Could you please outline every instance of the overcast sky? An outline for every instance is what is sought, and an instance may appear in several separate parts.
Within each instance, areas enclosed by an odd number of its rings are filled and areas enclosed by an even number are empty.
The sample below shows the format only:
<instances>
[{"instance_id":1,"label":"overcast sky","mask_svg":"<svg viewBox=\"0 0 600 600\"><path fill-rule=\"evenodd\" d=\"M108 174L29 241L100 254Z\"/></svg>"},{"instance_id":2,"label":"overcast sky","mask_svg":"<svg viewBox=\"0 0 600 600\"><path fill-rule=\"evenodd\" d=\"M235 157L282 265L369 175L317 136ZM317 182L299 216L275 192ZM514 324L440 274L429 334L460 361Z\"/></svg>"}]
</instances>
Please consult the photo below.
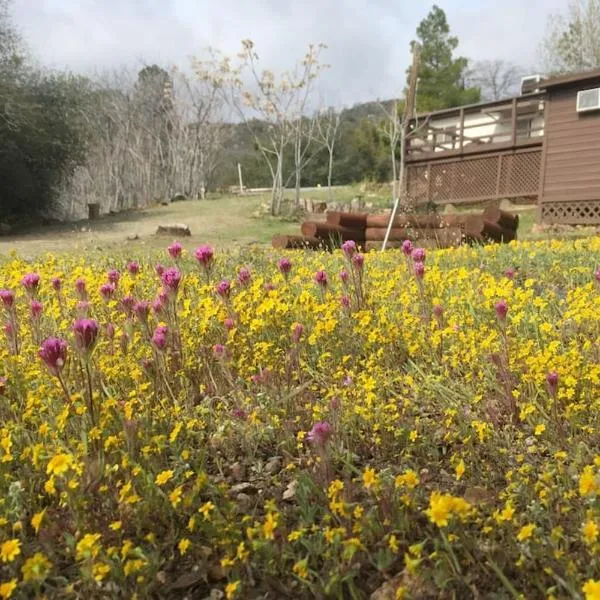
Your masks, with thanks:
<instances>
[{"instance_id":1,"label":"overcast sky","mask_svg":"<svg viewBox=\"0 0 600 600\"><path fill-rule=\"evenodd\" d=\"M331 104L348 105L361 101L398 96L405 82L405 70L409 62L409 43L419 22L428 12L433 2L420 0L21 0L13 0L14 20L34 56L43 64L85 73L106 68L156 62L164 66L189 64L189 56L200 55L209 44L230 55L238 51L241 39L252 38L263 66L274 70L291 68L310 42L324 42L329 45L323 59L331 65L321 83L326 101ZM446 11L452 33L460 38L460 54L474 60L501 58L535 70L539 43L545 32L547 14L565 11L566 0L440 0L438 4Z\"/></svg>"}]
</instances>

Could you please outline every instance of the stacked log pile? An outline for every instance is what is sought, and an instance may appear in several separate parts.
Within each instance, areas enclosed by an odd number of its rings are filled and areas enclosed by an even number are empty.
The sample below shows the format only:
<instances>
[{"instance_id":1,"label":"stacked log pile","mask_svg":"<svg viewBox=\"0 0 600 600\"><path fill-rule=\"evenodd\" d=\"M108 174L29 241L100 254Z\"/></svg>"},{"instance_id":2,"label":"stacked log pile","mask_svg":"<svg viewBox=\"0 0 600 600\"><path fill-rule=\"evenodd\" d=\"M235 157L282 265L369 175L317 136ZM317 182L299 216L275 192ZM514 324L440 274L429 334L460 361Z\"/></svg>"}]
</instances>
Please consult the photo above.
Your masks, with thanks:
<instances>
[{"instance_id":1,"label":"stacked log pile","mask_svg":"<svg viewBox=\"0 0 600 600\"><path fill-rule=\"evenodd\" d=\"M399 248L406 239L425 247L436 248L452 247L465 243L506 243L516 239L519 217L497 208L488 208L481 214L447 215L397 215L391 227L387 248ZM273 238L273 247L282 248L333 249L339 247L344 241L353 240L365 250L376 250L382 247L389 221L389 215L374 215L363 213L329 212L325 222L305 221L301 226L301 236L292 236L278 235Z\"/></svg>"}]
</instances>

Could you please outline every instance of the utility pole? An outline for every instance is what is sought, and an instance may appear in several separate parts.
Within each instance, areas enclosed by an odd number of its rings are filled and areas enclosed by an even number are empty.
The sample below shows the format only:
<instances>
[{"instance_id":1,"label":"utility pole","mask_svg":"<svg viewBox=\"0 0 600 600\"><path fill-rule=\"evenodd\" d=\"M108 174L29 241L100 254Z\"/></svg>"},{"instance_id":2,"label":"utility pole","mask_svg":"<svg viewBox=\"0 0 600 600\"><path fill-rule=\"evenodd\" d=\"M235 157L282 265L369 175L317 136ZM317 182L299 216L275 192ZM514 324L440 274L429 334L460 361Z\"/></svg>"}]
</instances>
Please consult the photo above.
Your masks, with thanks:
<instances>
[{"instance_id":1,"label":"utility pole","mask_svg":"<svg viewBox=\"0 0 600 600\"><path fill-rule=\"evenodd\" d=\"M412 47L412 63L402 122L400 141L400 169L397 190L397 196L394 202L384 240L382 246L382 250L386 249L389 237L398 208L400 199L404 195L405 177L405 164L406 140L409 135L409 125L414 116L415 110L420 54L420 46L417 42L413 42Z\"/></svg>"}]
</instances>

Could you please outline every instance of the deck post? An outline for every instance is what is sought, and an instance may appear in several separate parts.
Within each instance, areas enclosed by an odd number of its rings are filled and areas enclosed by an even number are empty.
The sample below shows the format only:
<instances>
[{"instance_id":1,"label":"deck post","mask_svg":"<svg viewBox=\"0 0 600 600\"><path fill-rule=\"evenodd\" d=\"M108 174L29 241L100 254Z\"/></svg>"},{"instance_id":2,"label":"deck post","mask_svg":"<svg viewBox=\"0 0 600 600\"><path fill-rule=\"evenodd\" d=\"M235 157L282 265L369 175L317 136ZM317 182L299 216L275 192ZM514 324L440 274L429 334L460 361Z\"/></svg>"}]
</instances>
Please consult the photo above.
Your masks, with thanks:
<instances>
[{"instance_id":1,"label":"deck post","mask_svg":"<svg viewBox=\"0 0 600 600\"><path fill-rule=\"evenodd\" d=\"M427 204L431 202L431 165L430 161L427 165L427 169L426 174L427 178L426 197Z\"/></svg>"},{"instance_id":2,"label":"deck post","mask_svg":"<svg viewBox=\"0 0 600 600\"><path fill-rule=\"evenodd\" d=\"M464 134L464 118L465 116L464 107L460 107L460 113L459 136L459 148L461 154L463 152Z\"/></svg>"},{"instance_id":3,"label":"deck post","mask_svg":"<svg viewBox=\"0 0 600 600\"><path fill-rule=\"evenodd\" d=\"M511 137L511 144L513 147L516 145L517 123L517 98L515 97L512 101L512 114Z\"/></svg>"},{"instance_id":4,"label":"deck post","mask_svg":"<svg viewBox=\"0 0 600 600\"><path fill-rule=\"evenodd\" d=\"M501 153L498 157L496 184L495 194L498 199L500 196L500 190L501 180L502 168L503 156Z\"/></svg>"}]
</instances>

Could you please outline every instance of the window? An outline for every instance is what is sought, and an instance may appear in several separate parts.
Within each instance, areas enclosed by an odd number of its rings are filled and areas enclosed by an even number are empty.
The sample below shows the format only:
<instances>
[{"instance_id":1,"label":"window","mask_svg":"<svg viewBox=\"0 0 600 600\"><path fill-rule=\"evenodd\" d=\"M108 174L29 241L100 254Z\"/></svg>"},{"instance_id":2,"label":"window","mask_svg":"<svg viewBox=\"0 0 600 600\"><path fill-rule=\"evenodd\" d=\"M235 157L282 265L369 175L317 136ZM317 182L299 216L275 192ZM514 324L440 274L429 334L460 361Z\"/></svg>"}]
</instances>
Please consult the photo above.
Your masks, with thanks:
<instances>
[{"instance_id":1,"label":"window","mask_svg":"<svg viewBox=\"0 0 600 600\"><path fill-rule=\"evenodd\" d=\"M596 89L583 90L578 92L577 97L577 112L584 112L596 110L600 110L600 88L594 88Z\"/></svg>"}]
</instances>

